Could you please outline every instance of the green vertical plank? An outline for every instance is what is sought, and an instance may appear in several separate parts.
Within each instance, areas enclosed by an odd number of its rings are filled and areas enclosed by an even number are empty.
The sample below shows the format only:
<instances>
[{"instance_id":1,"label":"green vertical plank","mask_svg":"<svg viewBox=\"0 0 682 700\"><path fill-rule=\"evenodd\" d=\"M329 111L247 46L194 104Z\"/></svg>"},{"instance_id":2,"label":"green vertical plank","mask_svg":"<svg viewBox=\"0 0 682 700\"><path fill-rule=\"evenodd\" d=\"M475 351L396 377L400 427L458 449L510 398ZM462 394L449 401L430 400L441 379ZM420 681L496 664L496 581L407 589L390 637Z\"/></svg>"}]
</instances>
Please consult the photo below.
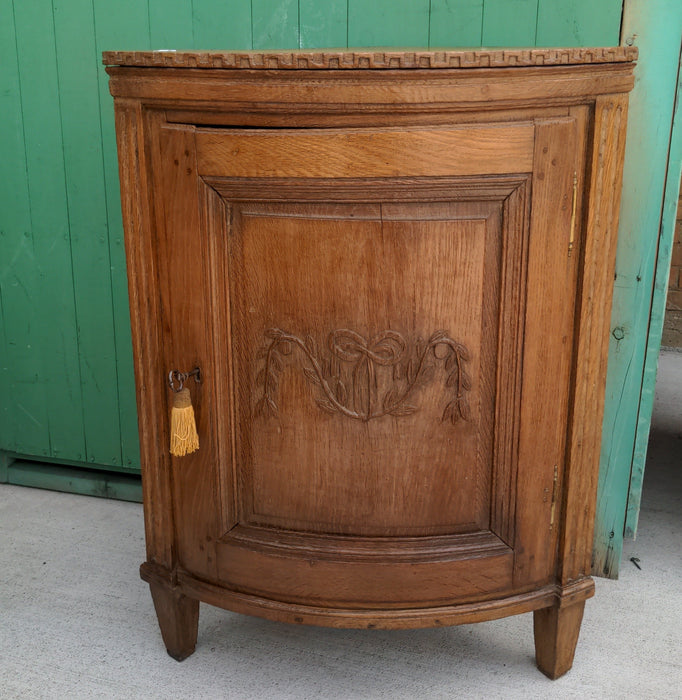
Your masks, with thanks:
<instances>
[{"instance_id":1,"label":"green vertical plank","mask_svg":"<svg viewBox=\"0 0 682 700\"><path fill-rule=\"evenodd\" d=\"M46 373L55 368L45 363L43 349L37 339L42 321L39 286L30 228L15 228L12 221L17 213L14 202L1 207L0 222L0 290L5 351L0 360L0 377L2 384L0 389L4 394L2 405L3 434L1 447L13 451L46 456L51 454L50 447ZM5 182L3 170L12 165L11 159L5 160L6 151L0 137L0 150L3 154L0 165L0 179ZM23 140L18 143L23 147Z\"/></svg>"},{"instance_id":2,"label":"green vertical plank","mask_svg":"<svg viewBox=\"0 0 682 700\"><path fill-rule=\"evenodd\" d=\"M34 254L39 283L33 299L37 318L31 330L32 339L40 348L49 422L51 456L83 460L85 456L76 320L64 166L52 6L50 0L23 0L14 4L27 170L30 197Z\"/></svg>"},{"instance_id":3,"label":"green vertical plank","mask_svg":"<svg viewBox=\"0 0 682 700\"><path fill-rule=\"evenodd\" d=\"M300 22L300 47L305 48L334 48L347 46L348 0L332 0L322 3L317 0L299 0Z\"/></svg>"},{"instance_id":4,"label":"green vertical plank","mask_svg":"<svg viewBox=\"0 0 682 700\"><path fill-rule=\"evenodd\" d=\"M430 11L430 47L480 47L482 40L483 0L432 0Z\"/></svg>"},{"instance_id":5,"label":"green vertical plank","mask_svg":"<svg viewBox=\"0 0 682 700\"><path fill-rule=\"evenodd\" d=\"M682 32L682 4L677 0L628 0L624 9L623 34L625 40L634 38L640 50L635 87L631 94L617 257L605 410L594 548L594 571L599 574L616 577L622 551L627 504L641 396L660 227Z\"/></svg>"},{"instance_id":6,"label":"green vertical plank","mask_svg":"<svg viewBox=\"0 0 682 700\"><path fill-rule=\"evenodd\" d=\"M192 32L192 4L190 0L148 0L149 16L149 21L152 49L157 50L163 49L172 50L188 50L194 48Z\"/></svg>"},{"instance_id":7,"label":"green vertical plank","mask_svg":"<svg viewBox=\"0 0 682 700\"><path fill-rule=\"evenodd\" d=\"M659 240L648 334L634 454L628 496L625 537L634 537L637 529L647 448L652 416L658 363L665 314L668 282L675 232L675 226L682 171L682 49L679 59L676 97L666 178ZM682 27L682 17L679 17L678 27Z\"/></svg>"},{"instance_id":8,"label":"green vertical plank","mask_svg":"<svg viewBox=\"0 0 682 700\"><path fill-rule=\"evenodd\" d=\"M369 3L364 0L348 0L348 45L360 47L427 47L429 43L429 0L379 0Z\"/></svg>"},{"instance_id":9,"label":"green vertical plank","mask_svg":"<svg viewBox=\"0 0 682 700\"><path fill-rule=\"evenodd\" d=\"M113 103L108 87L108 77L101 63L101 52L105 50L137 50L151 48L151 43L147 4L138 0L119 0L115 5L108 0L94 0L95 30L98 71L101 132L111 268L111 277L117 371L117 381L121 435L122 466L126 469L137 470L140 463L134 376L125 255L121 210Z\"/></svg>"},{"instance_id":10,"label":"green vertical plank","mask_svg":"<svg viewBox=\"0 0 682 700\"><path fill-rule=\"evenodd\" d=\"M482 45L490 47L527 47L535 45L538 8L538 0L484 0L484 9L482 39ZM553 3L557 5L561 3Z\"/></svg>"},{"instance_id":11,"label":"green vertical plank","mask_svg":"<svg viewBox=\"0 0 682 700\"><path fill-rule=\"evenodd\" d=\"M11 440L10 419L10 403L9 366L7 345L7 341L5 331L5 320L2 284L2 279L0 276L0 387L3 387L0 391L0 461L2 458L2 449L9 449ZM3 240L2 225L0 222L0 257L3 253Z\"/></svg>"},{"instance_id":12,"label":"green vertical plank","mask_svg":"<svg viewBox=\"0 0 682 700\"><path fill-rule=\"evenodd\" d=\"M253 49L277 49L300 48L298 0L252 0L252 15Z\"/></svg>"},{"instance_id":13,"label":"green vertical plank","mask_svg":"<svg viewBox=\"0 0 682 700\"><path fill-rule=\"evenodd\" d=\"M246 50L251 49L252 43L251 17L251 0L231 0L227 2L216 2L216 0L193 0L192 5L194 45L197 50Z\"/></svg>"},{"instance_id":14,"label":"green vertical plank","mask_svg":"<svg viewBox=\"0 0 682 700\"><path fill-rule=\"evenodd\" d=\"M536 46L616 46L619 42L623 0L563 0L559 3L554 0L539 0Z\"/></svg>"},{"instance_id":15,"label":"green vertical plank","mask_svg":"<svg viewBox=\"0 0 682 700\"><path fill-rule=\"evenodd\" d=\"M116 379L116 367L107 217L104 183L97 76L97 61L92 0L53 0L55 35L66 184L77 320L82 402L87 462L121 465L120 431Z\"/></svg>"},{"instance_id":16,"label":"green vertical plank","mask_svg":"<svg viewBox=\"0 0 682 700\"><path fill-rule=\"evenodd\" d=\"M1 317L0 350L0 450L28 449L44 456L49 454L49 434L41 352L31 333L36 324L34 300L37 286L31 229L30 205L24 145L24 134L14 18L12 3L3 1L0 5L0 111L2 118L0 133L0 242L0 291Z\"/></svg>"}]
</instances>

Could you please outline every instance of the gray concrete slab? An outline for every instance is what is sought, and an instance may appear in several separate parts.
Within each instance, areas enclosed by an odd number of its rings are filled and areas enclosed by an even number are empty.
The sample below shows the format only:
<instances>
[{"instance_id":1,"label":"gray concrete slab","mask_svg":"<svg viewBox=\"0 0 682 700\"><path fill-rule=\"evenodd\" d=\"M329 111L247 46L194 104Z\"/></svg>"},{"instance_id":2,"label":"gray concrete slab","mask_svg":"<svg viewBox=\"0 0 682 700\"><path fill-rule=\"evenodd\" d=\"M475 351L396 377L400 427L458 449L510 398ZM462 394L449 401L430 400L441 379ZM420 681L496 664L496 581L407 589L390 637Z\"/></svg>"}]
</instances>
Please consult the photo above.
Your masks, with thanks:
<instances>
[{"instance_id":1,"label":"gray concrete slab","mask_svg":"<svg viewBox=\"0 0 682 700\"><path fill-rule=\"evenodd\" d=\"M196 654L180 664L168 657L162 644L148 590L136 570L144 557L142 509L136 504L0 485L0 699L156 698L233 698L238 699L337 698L341 699L494 698L682 698L682 414L682 353L666 353L661 359L660 381L637 541L627 543L620 581L597 580L597 597L588 601L573 670L557 681L549 681L534 668L531 614L463 627L398 632L333 630L278 624L202 606ZM639 557L641 570L629 562L630 555Z\"/></svg>"}]
</instances>

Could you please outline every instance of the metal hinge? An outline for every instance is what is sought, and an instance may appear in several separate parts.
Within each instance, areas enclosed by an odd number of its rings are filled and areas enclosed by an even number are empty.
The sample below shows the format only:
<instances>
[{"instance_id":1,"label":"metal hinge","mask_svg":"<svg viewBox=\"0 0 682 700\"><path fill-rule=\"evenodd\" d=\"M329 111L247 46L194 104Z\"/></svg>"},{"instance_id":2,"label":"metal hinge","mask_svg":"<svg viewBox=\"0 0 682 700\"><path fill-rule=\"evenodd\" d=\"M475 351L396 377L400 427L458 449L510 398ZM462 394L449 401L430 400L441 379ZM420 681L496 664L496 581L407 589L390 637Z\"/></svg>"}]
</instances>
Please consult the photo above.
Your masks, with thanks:
<instances>
[{"instance_id":1,"label":"metal hinge","mask_svg":"<svg viewBox=\"0 0 682 700\"><path fill-rule=\"evenodd\" d=\"M578 183L577 172L574 172L573 181L573 193L570 235L568 251L568 257L571 257L574 245L575 237L576 214L577 206L577 195Z\"/></svg>"},{"instance_id":2,"label":"metal hinge","mask_svg":"<svg viewBox=\"0 0 682 700\"><path fill-rule=\"evenodd\" d=\"M555 520L556 510L556 504L558 496L558 465L554 465L553 487L552 494L551 504L550 523L550 530L553 529L554 524Z\"/></svg>"}]
</instances>

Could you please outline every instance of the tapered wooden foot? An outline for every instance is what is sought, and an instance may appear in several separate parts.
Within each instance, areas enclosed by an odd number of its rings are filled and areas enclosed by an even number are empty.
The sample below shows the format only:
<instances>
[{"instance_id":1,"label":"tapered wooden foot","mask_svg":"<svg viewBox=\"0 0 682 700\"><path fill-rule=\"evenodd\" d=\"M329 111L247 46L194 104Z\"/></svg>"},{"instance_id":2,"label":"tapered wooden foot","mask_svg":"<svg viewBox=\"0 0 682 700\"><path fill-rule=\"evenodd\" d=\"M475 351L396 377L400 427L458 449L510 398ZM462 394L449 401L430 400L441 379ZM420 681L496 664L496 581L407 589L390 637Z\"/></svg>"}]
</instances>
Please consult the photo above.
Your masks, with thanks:
<instances>
[{"instance_id":1,"label":"tapered wooden foot","mask_svg":"<svg viewBox=\"0 0 682 700\"><path fill-rule=\"evenodd\" d=\"M197 639L199 611L199 601L188 597L181 594L174 589L162 584L150 582L150 589L162 636L169 655L178 661L182 661L194 652Z\"/></svg>"},{"instance_id":2,"label":"tapered wooden foot","mask_svg":"<svg viewBox=\"0 0 682 700\"><path fill-rule=\"evenodd\" d=\"M561 607L557 606L538 610L534 612L534 634L537 668L554 681L568 671L572 666L584 609L585 601Z\"/></svg>"}]
</instances>

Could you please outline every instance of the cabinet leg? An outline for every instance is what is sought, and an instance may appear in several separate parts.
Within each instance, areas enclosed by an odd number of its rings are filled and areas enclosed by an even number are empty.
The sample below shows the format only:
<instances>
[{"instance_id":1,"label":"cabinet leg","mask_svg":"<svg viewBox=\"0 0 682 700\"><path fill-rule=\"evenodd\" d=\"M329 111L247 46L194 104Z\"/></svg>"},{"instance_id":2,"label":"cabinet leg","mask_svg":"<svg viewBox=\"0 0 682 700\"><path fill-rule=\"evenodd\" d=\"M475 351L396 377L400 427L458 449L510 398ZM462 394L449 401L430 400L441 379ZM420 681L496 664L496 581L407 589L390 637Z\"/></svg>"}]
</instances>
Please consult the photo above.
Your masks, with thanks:
<instances>
[{"instance_id":1,"label":"cabinet leg","mask_svg":"<svg viewBox=\"0 0 682 700\"><path fill-rule=\"evenodd\" d=\"M150 582L150 589L162 636L169 655L178 661L182 661L193 653L195 649L198 631L199 601L188 597L162 584Z\"/></svg>"},{"instance_id":2,"label":"cabinet leg","mask_svg":"<svg viewBox=\"0 0 682 700\"><path fill-rule=\"evenodd\" d=\"M572 666L584 609L585 601L562 607L556 606L538 610L534 612L534 632L536 659L537 668L554 681L568 671Z\"/></svg>"}]
</instances>

